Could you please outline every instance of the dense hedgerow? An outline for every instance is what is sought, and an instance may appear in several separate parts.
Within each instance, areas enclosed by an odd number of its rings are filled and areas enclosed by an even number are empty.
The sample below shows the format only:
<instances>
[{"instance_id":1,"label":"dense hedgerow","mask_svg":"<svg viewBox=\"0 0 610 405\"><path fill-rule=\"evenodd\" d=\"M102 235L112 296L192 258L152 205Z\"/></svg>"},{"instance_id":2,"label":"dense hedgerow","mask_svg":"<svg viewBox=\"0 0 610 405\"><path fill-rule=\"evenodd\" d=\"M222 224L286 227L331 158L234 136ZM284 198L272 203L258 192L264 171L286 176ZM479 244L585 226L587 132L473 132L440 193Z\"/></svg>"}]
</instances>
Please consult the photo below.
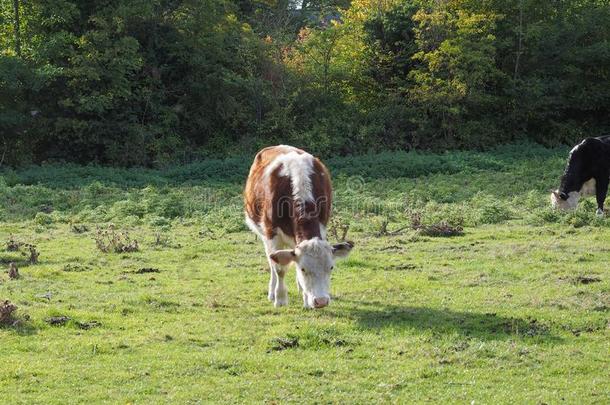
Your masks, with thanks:
<instances>
[{"instance_id":1,"label":"dense hedgerow","mask_svg":"<svg viewBox=\"0 0 610 405\"><path fill-rule=\"evenodd\" d=\"M265 2L248 0L102 1L14 1L0 2L0 149L3 164L66 162L158 167L216 156L241 156L273 143L295 143L325 157L391 150L486 150L495 146L524 139L549 145L569 144L610 130L610 95L608 37L610 33L610 7L600 0L566 0L555 2L395 0L382 2L367 0L283 1ZM430 166L425 158L413 161L411 176L429 173L428 168L447 173L463 170L463 164L493 168L499 163L481 155L475 163L466 155L455 160L440 158ZM221 165L196 165L178 175L218 176L238 162ZM388 163L392 154L377 158Z\"/></svg>"},{"instance_id":2,"label":"dense hedgerow","mask_svg":"<svg viewBox=\"0 0 610 405\"><path fill-rule=\"evenodd\" d=\"M533 224L562 223L577 227L586 225L605 226L608 221L594 217L593 202L585 199L578 210L568 213L560 213L549 208L548 189L557 185L565 163L566 149L548 149L532 144L518 144L501 147L489 152L457 152L438 154L395 152L329 159L327 163L333 175L335 192L334 217L352 231L363 231L372 233L389 232L408 227L413 214L417 214L425 226L440 222L469 227L513 221L520 221ZM38 226L49 227L56 223L118 223L166 228L174 223L186 220L196 222L216 232L232 232L244 230L241 192L252 157L238 159L212 160L159 170L147 169L118 169L93 166L59 165L32 166L19 171L5 170L0 178L0 218L4 221L33 220Z\"/></svg>"}]
</instances>

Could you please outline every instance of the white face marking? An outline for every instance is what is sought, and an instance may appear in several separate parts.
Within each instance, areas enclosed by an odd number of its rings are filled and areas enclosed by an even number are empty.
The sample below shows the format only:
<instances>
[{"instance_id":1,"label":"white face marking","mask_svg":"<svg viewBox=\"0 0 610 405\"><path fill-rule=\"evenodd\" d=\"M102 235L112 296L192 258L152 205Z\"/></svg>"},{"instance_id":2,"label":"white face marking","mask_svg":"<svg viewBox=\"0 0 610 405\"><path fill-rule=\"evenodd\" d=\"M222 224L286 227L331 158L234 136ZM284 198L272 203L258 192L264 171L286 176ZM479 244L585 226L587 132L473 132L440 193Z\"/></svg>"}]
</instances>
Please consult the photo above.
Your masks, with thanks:
<instances>
[{"instance_id":1,"label":"white face marking","mask_svg":"<svg viewBox=\"0 0 610 405\"><path fill-rule=\"evenodd\" d=\"M569 210L574 209L577 207L580 197L584 197L594 195L596 194L596 181L592 178L583 184L580 191L573 191L568 193L568 199L564 200L558 197L555 193L551 193L551 199L552 207L557 209L565 210Z\"/></svg>"},{"instance_id":2,"label":"white face marking","mask_svg":"<svg viewBox=\"0 0 610 405\"><path fill-rule=\"evenodd\" d=\"M568 210L575 209L578 203L580 197L580 193L575 191L571 191L573 192L568 193L568 199L564 200L558 197L555 193L551 193L551 201L553 208L564 210Z\"/></svg>"},{"instance_id":3,"label":"white face marking","mask_svg":"<svg viewBox=\"0 0 610 405\"><path fill-rule=\"evenodd\" d=\"M330 303L330 276L335 260L334 260L332 248L327 241L317 238L302 242L298 245L295 250L297 257L296 264L297 278L299 283L303 289L304 299L309 307L314 307L314 301L316 298L321 299L327 299Z\"/></svg>"}]
</instances>

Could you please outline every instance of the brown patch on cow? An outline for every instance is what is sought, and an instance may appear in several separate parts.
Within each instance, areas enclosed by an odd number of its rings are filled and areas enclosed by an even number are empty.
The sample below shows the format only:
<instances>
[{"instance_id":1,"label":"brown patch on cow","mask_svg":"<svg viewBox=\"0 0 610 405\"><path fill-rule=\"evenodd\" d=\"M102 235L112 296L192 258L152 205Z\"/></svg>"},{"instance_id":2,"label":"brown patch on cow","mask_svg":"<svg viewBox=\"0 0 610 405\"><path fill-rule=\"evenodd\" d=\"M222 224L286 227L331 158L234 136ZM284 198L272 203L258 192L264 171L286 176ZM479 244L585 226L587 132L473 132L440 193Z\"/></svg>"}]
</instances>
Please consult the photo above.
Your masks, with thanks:
<instances>
[{"instance_id":1,"label":"brown patch on cow","mask_svg":"<svg viewBox=\"0 0 610 405\"><path fill-rule=\"evenodd\" d=\"M300 201L294 199L291 180L288 176L279 176L282 169L281 165L274 169L269 175L269 181L266 183L264 176L266 168L280 155L292 152L303 154L304 150L283 146L263 148L256 156L250 171L244 192L245 207L248 217L256 224L262 224L264 236L270 239L274 237L277 229L298 242L316 237L321 237L320 224L326 226L329 220L332 203L332 186L329 172L319 159L314 157L312 174L310 179L314 201Z\"/></svg>"},{"instance_id":2,"label":"brown patch on cow","mask_svg":"<svg viewBox=\"0 0 610 405\"><path fill-rule=\"evenodd\" d=\"M292 214L294 207L292 196L292 187L290 178L279 174L283 166L278 166L270 175L268 188L266 188L262 178L259 185L263 192L261 195L256 197L257 205L262 211L262 218L255 222L263 224L263 229L267 238L270 239L275 236L275 230L279 228L288 236L294 237L292 222Z\"/></svg>"}]
</instances>

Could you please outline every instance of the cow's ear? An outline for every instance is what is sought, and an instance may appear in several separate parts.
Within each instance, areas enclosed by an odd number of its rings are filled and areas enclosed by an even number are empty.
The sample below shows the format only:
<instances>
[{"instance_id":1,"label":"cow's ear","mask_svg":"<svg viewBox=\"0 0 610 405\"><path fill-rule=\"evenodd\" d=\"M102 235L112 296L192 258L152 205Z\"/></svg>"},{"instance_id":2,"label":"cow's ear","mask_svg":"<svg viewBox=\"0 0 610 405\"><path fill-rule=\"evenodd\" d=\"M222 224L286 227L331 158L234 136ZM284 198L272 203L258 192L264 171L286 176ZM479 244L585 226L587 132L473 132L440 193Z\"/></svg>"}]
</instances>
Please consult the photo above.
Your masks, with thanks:
<instances>
[{"instance_id":1,"label":"cow's ear","mask_svg":"<svg viewBox=\"0 0 610 405\"><path fill-rule=\"evenodd\" d=\"M296 255L294 251L295 250L279 250L270 254L270 258L276 263L282 265L287 265L291 263L292 261L296 260Z\"/></svg>"},{"instance_id":2,"label":"cow's ear","mask_svg":"<svg viewBox=\"0 0 610 405\"><path fill-rule=\"evenodd\" d=\"M354 246L354 242L344 242L336 244L332 246L333 256L336 258L342 258L347 257Z\"/></svg>"}]
</instances>

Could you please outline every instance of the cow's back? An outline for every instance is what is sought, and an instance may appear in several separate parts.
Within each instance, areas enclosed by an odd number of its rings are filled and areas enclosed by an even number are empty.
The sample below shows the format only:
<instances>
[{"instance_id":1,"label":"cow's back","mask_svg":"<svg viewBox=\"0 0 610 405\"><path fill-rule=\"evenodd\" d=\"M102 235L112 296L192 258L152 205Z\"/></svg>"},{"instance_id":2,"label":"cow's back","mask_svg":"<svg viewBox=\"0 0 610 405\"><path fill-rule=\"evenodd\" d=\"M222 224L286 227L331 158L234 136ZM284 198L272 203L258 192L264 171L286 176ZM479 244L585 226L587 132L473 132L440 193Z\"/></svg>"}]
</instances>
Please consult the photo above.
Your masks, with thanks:
<instances>
[{"instance_id":1,"label":"cow's back","mask_svg":"<svg viewBox=\"0 0 610 405\"><path fill-rule=\"evenodd\" d=\"M251 167L244 192L245 211L248 219L261 228L267 238L271 238L275 229L280 228L286 235L295 236L294 215L300 213L299 209L295 209L295 195L293 187L293 177L290 171L286 171L282 162L290 154L297 154L302 159L311 159L311 172L307 178L303 180L310 185L310 189L304 190L297 190L297 193L310 191L314 201L309 201L303 206L306 211L315 215L315 219L323 225L327 224L330 214L332 191L329 172L319 160L300 149L289 146L281 145L264 148L258 152ZM295 171L296 175L303 175L302 171Z\"/></svg>"}]
</instances>

